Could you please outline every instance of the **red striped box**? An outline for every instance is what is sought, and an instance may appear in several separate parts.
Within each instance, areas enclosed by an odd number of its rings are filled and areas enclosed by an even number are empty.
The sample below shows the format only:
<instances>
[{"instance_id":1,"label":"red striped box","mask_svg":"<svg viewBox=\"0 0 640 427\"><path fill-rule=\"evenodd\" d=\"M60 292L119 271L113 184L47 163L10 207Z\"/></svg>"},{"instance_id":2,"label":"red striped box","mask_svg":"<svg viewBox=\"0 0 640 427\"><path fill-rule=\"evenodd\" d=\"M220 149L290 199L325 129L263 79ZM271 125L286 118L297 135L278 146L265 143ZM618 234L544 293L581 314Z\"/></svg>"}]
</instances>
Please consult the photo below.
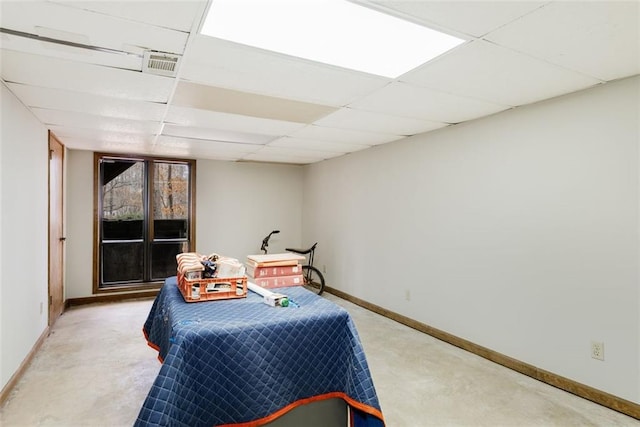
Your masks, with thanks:
<instances>
[{"instance_id":1,"label":"red striped box","mask_svg":"<svg viewBox=\"0 0 640 427\"><path fill-rule=\"evenodd\" d=\"M266 288L275 288L295 286L301 286L303 283L303 276L300 274L296 275L283 276L269 277L260 277L262 278L249 277L249 280L259 286Z\"/></svg>"},{"instance_id":2,"label":"red striped box","mask_svg":"<svg viewBox=\"0 0 640 427\"><path fill-rule=\"evenodd\" d=\"M300 275L302 272L302 268L300 264L296 264L298 265L288 266L262 267L247 265L246 273L250 276L256 278L265 278L270 277L285 276Z\"/></svg>"}]
</instances>

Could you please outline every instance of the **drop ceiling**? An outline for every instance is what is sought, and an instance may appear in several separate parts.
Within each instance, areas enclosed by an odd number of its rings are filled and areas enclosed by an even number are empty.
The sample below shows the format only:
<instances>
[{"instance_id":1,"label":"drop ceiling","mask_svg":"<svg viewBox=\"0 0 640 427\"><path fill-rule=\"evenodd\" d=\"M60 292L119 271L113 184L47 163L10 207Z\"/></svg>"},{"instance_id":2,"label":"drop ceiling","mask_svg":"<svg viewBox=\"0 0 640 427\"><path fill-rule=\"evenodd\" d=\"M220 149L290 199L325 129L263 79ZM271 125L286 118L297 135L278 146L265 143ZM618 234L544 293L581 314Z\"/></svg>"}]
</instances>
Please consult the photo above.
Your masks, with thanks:
<instances>
[{"instance_id":1,"label":"drop ceiling","mask_svg":"<svg viewBox=\"0 0 640 427\"><path fill-rule=\"evenodd\" d=\"M359 72L271 52L198 34L210 2L182 0L110 1L22 1L0 0L1 77L5 85L70 149L188 158L307 164L325 160L598 85L640 73L640 3L636 1L408 1L356 0L360 4L465 39L462 45L394 79ZM149 51L179 56L175 76L143 73L144 55ZM397 48L420 48L420 39L414 45Z\"/></svg>"}]
</instances>

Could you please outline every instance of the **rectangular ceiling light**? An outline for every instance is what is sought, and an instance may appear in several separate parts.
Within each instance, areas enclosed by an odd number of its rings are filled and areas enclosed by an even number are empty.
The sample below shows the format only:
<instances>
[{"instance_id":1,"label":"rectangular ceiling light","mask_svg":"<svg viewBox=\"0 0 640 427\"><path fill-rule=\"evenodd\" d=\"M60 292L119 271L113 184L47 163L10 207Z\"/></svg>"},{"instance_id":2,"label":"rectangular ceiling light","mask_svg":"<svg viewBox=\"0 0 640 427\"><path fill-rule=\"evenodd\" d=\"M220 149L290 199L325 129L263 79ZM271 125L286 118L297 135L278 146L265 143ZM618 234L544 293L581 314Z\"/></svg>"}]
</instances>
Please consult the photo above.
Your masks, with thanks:
<instances>
[{"instance_id":1,"label":"rectangular ceiling light","mask_svg":"<svg viewBox=\"0 0 640 427\"><path fill-rule=\"evenodd\" d=\"M464 42L460 39L396 17L344 0L213 0L201 30L202 34L310 60L391 78L395 78Z\"/></svg>"}]
</instances>

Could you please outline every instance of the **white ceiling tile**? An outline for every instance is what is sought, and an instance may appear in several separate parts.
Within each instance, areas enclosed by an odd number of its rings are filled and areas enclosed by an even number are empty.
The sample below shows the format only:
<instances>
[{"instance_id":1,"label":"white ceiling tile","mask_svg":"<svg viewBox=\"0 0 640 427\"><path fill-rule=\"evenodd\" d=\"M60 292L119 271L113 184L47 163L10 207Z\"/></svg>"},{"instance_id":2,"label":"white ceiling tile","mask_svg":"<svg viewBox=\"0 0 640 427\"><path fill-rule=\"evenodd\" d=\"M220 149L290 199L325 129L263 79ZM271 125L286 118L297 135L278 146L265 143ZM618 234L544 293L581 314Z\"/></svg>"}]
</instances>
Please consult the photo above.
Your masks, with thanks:
<instances>
[{"instance_id":1,"label":"white ceiling tile","mask_svg":"<svg viewBox=\"0 0 640 427\"><path fill-rule=\"evenodd\" d=\"M180 81L176 88L172 101L174 105L208 110L268 119L304 123L310 123L336 110L335 107L298 101L279 97L268 96L184 81Z\"/></svg>"},{"instance_id":2,"label":"white ceiling tile","mask_svg":"<svg viewBox=\"0 0 640 427\"><path fill-rule=\"evenodd\" d=\"M51 109L89 114L108 117L138 120L161 121L167 107L159 103L126 100L64 90L9 83L7 85L11 91L19 97L26 106L44 109Z\"/></svg>"},{"instance_id":3,"label":"white ceiling tile","mask_svg":"<svg viewBox=\"0 0 640 427\"><path fill-rule=\"evenodd\" d=\"M168 146L180 148L199 149L214 151L220 153L231 153L236 154L251 153L256 151L262 147L262 145L257 145L247 144L208 140L178 137L174 137L162 135L158 137L155 146Z\"/></svg>"},{"instance_id":4,"label":"white ceiling tile","mask_svg":"<svg viewBox=\"0 0 640 427\"><path fill-rule=\"evenodd\" d=\"M509 108L508 106L495 104L438 91L405 83L397 82L355 102L350 107L387 114L448 123L458 123L502 111Z\"/></svg>"},{"instance_id":5,"label":"white ceiling tile","mask_svg":"<svg viewBox=\"0 0 640 427\"><path fill-rule=\"evenodd\" d=\"M306 124L276 120L245 116L234 114L176 106L170 106L166 118L167 123L179 124L185 126L191 126L241 132L250 130L255 133L275 136L288 134L307 125Z\"/></svg>"},{"instance_id":6,"label":"white ceiling tile","mask_svg":"<svg viewBox=\"0 0 640 427\"><path fill-rule=\"evenodd\" d=\"M100 141L106 144L110 143L134 146L142 147L147 146L153 142L155 136L150 134L116 132L97 129L93 129L55 125L50 125L49 129L66 144L67 140L75 140Z\"/></svg>"},{"instance_id":7,"label":"white ceiling tile","mask_svg":"<svg viewBox=\"0 0 640 427\"><path fill-rule=\"evenodd\" d=\"M184 59L181 70L181 78L210 85L243 91L333 106L342 106L389 83L390 79L353 71L278 54L206 36L196 36L193 41L189 54Z\"/></svg>"},{"instance_id":8,"label":"white ceiling tile","mask_svg":"<svg viewBox=\"0 0 640 427\"><path fill-rule=\"evenodd\" d=\"M3 49L17 51L30 54L55 57L69 60L111 67L140 71L142 70L142 59L140 56L109 51L91 50L83 48L63 45L5 33L3 33L2 45Z\"/></svg>"},{"instance_id":9,"label":"white ceiling tile","mask_svg":"<svg viewBox=\"0 0 640 427\"><path fill-rule=\"evenodd\" d=\"M290 134L292 136L299 138L313 139L317 140L367 145L375 145L390 142L398 139L402 136L397 135L369 132L354 130L342 129L310 125Z\"/></svg>"},{"instance_id":10,"label":"white ceiling tile","mask_svg":"<svg viewBox=\"0 0 640 427\"><path fill-rule=\"evenodd\" d=\"M108 141L85 138L73 137L65 137L62 142L67 148L79 150L87 150L97 152L120 153L124 154L139 153L144 153L149 151L151 147L147 144L137 143L129 143L113 141Z\"/></svg>"},{"instance_id":11,"label":"white ceiling tile","mask_svg":"<svg viewBox=\"0 0 640 427\"><path fill-rule=\"evenodd\" d=\"M238 153L235 154L231 153L222 153L215 150L208 150L205 148L181 148L170 146L155 146L149 149L149 153L155 156L170 157L186 159L186 158L215 160L224 161L240 161L244 154Z\"/></svg>"},{"instance_id":12,"label":"white ceiling tile","mask_svg":"<svg viewBox=\"0 0 640 427\"><path fill-rule=\"evenodd\" d=\"M64 1L60 0L49 0L71 7L87 10L146 24L188 32L192 27L194 22L198 23L203 10L206 6L207 1L183 0L177 1L155 0L136 1L98 0L83 1L77 0Z\"/></svg>"},{"instance_id":13,"label":"white ceiling tile","mask_svg":"<svg viewBox=\"0 0 640 427\"><path fill-rule=\"evenodd\" d=\"M50 126L49 128L68 148L82 150L130 153L145 153L150 147L153 138L147 134L142 134L122 133L92 129L84 129L72 127L60 126Z\"/></svg>"},{"instance_id":14,"label":"white ceiling tile","mask_svg":"<svg viewBox=\"0 0 640 427\"><path fill-rule=\"evenodd\" d=\"M249 154L242 157L243 162L244 161L266 162L296 164L310 164L330 158L337 157L343 155L342 153L332 153L328 155L322 155L322 152L316 152L311 150L307 150L303 153L293 152L291 150L281 149L277 147L270 147L266 146L255 153Z\"/></svg>"},{"instance_id":15,"label":"white ceiling tile","mask_svg":"<svg viewBox=\"0 0 640 427\"><path fill-rule=\"evenodd\" d=\"M445 123L389 115L350 108L341 108L341 109L315 122L316 125L343 129L348 129L399 135L412 135L437 129L448 125Z\"/></svg>"},{"instance_id":16,"label":"white ceiling tile","mask_svg":"<svg viewBox=\"0 0 640 427\"><path fill-rule=\"evenodd\" d=\"M186 44L188 33L183 32L113 17L105 14L45 1L11 1L2 3L1 27L51 38L121 51L139 53L147 49L182 54Z\"/></svg>"},{"instance_id":17,"label":"white ceiling tile","mask_svg":"<svg viewBox=\"0 0 640 427\"><path fill-rule=\"evenodd\" d=\"M326 159L318 158L320 159L312 158L303 158L292 156L287 156L262 154L256 153L257 154L252 154L239 159L239 161L244 162L269 163L279 164L296 165L306 165L314 163L321 161Z\"/></svg>"},{"instance_id":18,"label":"white ceiling tile","mask_svg":"<svg viewBox=\"0 0 640 427\"><path fill-rule=\"evenodd\" d=\"M453 30L478 37L483 35L490 31L516 19L548 3L548 1L440 1L426 1L404 0L399 1L373 0L365 0L365 2L377 5L379 9L389 11L400 12L395 14L401 17L410 17L415 21L422 23L430 27Z\"/></svg>"},{"instance_id":19,"label":"white ceiling tile","mask_svg":"<svg viewBox=\"0 0 640 427\"><path fill-rule=\"evenodd\" d=\"M197 156L192 153L191 149L184 147L162 146L154 146L147 149L147 153L150 155L162 157L177 158L187 159L188 158L198 158L207 159L212 157L201 156ZM230 159L223 159L226 160L237 160L232 158Z\"/></svg>"},{"instance_id":20,"label":"white ceiling tile","mask_svg":"<svg viewBox=\"0 0 640 427\"><path fill-rule=\"evenodd\" d=\"M148 121L142 121L112 118L82 113L36 108L31 108L32 111L40 121L46 125L52 125L72 127L87 129L93 129L105 131L125 133L132 133L155 134L159 132L160 126L160 122Z\"/></svg>"},{"instance_id":21,"label":"white ceiling tile","mask_svg":"<svg viewBox=\"0 0 640 427\"><path fill-rule=\"evenodd\" d=\"M79 63L60 59L27 54L8 50L0 49L0 54L2 79L6 81L44 87L82 92L119 98L157 102L167 102L173 87L174 79L165 77L83 63Z\"/></svg>"},{"instance_id":22,"label":"white ceiling tile","mask_svg":"<svg viewBox=\"0 0 640 427\"><path fill-rule=\"evenodd\" d=\"M265 144L273 140L276 136L234 131L228 131L216 129L174 125L166 124L163 129L162 134L168 136L172 136L197 139L211 140L229 142L251 144Z\"/></svg>"},{"instance_id":23,"label":"white ceiling tile","mask_svg":"<svg viewBox=\"0 0 640 427\"><path fill-rule=\"evenodd\" d=\"M611 80L626 77L640 73L640 3L636 1L586 1L574 2L557 1L545 6L526 16L487 35L485 39L512 48L603 80Z\"/></svg>"},{"instance_id":24,"label":"white ceiling tile","mask_svg":"<svg viewBox=\"0 0 640 427\"><path fill-rule=\"evenodd\" d=\"M305 148L278 147L267 145L259 149L255 154L275 156L290 156L303 158L307 159L312 158L318 160L330 158L345 154L339 151L307 149Z\"/></svg>"},{"instance_id":25,"label":"white ceiling tile","mask_svg":"<svg viewBox=\"0 0 640 427\"><path fill-rule=\"evenodd\" d=\"M370 147L370 145L351 144L347 143L323 141L303 138L287 137L282 137L268 144L271 147L276 147L297 149L313 150L340 153L349 153L359 151Z\"/></svg>"},{"instance_id":26,"label":"white ceiling tile","mask_svg":"<svg viewBox=\"0 0 640 427\"><path fill-rule=\"evenodd\" d=\"M499 104L515 106L522 105L576 91L601 83L600 80L559 67L549 63L482 40L479 40L468 44L402 76L401 81L460 95L473 97Z\"/></svg>"}]
</instances>

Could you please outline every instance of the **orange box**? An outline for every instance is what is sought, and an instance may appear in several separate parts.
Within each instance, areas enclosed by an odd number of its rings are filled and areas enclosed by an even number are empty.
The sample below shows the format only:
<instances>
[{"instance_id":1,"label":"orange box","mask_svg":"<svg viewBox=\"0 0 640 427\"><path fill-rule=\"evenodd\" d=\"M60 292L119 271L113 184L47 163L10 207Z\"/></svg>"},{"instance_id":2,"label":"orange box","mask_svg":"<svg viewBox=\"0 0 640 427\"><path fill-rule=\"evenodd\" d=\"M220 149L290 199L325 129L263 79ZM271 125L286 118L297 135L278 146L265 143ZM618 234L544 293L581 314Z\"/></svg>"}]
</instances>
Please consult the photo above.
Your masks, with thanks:
<instances>
[{"instance_id":1,"label":"orange box","mask_svg":"<svg viewBox=\"0 0 640 427\"><path fill-rule=\"evenodd\" d=\"M296 286L300 286L304 284L304 280L303 275L300 274L296 275L274 277L265 277L251 278L251 281L257 285L266 288L274 288Z\"/></svg>"},{"instance_id":2,"label":"orange box","mask_svg":"<svg viewBox=\"0 0 640 427\"><path fill-rule=\"evenodd\" d=\"M302 272L302 267L299 263L295 265L289 266L261 267L258 267L250 265L247 265L246 271L247 275L252 277L261 278L281 276L300 275Z\"/></svg>"},{"instance_id":3,"label":"orange box","mask_svg":"<svg viewBox=\"0 0 640 427\"><path fill-rule=\"evenodd\" d=\"M221 278L191 279L186 279L183 274L178 273L177 285L182 295L186 302L196 302L216 300L240 298L246 298L247 294L247 277Z\"/></svg>"}]
</instances>

